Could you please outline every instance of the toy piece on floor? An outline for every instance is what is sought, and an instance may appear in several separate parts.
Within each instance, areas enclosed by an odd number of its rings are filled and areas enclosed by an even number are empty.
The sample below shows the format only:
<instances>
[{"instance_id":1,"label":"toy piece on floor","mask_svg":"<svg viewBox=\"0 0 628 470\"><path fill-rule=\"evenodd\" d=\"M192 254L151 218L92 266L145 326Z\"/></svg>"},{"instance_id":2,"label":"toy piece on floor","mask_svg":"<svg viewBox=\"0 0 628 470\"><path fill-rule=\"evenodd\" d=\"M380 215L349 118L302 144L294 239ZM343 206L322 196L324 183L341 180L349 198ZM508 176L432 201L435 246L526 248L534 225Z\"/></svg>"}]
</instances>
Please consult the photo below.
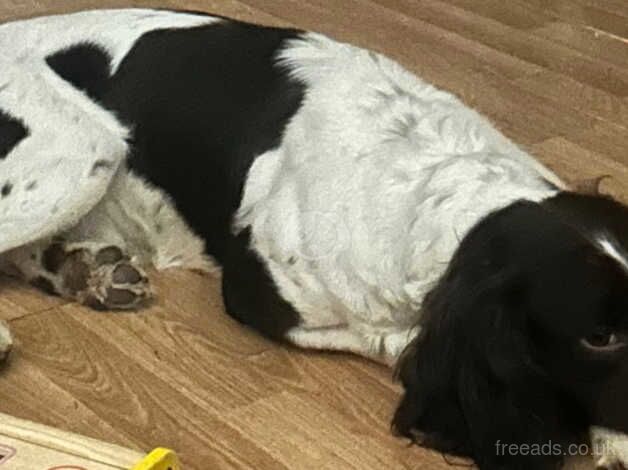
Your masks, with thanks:
<instances>
[{"instance_id":1,"label":"toy piece on floor","mask_svg":"<svg viewBox=\"0 0 628 470\"><path fill-rule=\"evenodd\" d=\"M140 452L60 430L0 413L0 470L168 470L181 470L176 455L171 451L164 449L157 449L146 456Z\"/></svg>"},{"instance_id":2,"label":"toy piece on floor","mask_svg":"<svg viewBox=\"0 0 628 470\"><path fill-rule=\"evenodd\" d=\"M153 451L144 459L132 468L131 470L181 470L180 464L176 455L173 451L162 448L158 448Z\"/></svg>"}]
</instances>

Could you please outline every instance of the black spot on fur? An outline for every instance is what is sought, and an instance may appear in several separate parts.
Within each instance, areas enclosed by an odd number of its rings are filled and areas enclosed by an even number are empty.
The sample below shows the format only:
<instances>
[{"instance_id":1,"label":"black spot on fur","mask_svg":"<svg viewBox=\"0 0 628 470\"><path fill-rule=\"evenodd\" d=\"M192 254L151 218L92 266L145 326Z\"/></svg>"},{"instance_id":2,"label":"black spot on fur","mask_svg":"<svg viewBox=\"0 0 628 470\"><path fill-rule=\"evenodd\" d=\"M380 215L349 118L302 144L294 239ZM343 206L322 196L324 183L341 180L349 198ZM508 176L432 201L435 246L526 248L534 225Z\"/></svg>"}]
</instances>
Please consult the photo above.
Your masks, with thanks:
<instances>
[{"instance_id":1,"label":"black spot on fur","mask_svg":"<svg viewBox=\"0 0 628 470\"><path fill-rule=\"evenodd\" d=\"M299 37L299 31L264 27L229 21L193 28L160 30L149 32L140 38L121 63L100 101L133 131L129 164L131 170L167 192L192 229L204 239L207 251L224 267L223 290L229 313L269 337L280 338L297 320L297 313L281 299L264 266L247 247L246 238L236 238L231 234L232 217L240 204L244 182L255 158L279 145L287 122L300 107L304 94L304 85L289 76L288 71L276 63L277 55L287 41Z\"/></svg>"},{"instance_id":2,"label":"black spot on fur","mask_svg":"<svg viewBox=\"0 0 628 470\"><path fill-rule=\"evenodd\" d=\"M4 159L13 148L23 139L28 136L28 130L20 120L12 117L0 110L0 160Z\"/></svg>"},{"instance_id":3,"label":"black spot on fur","mask_svg":"<svg viewBox=\"0 0 628 470\"><path fill-rule=\"evenodd\" d=\"M78 89L85 92L94 99L98 100L105 91L111 71L111 58L107 52L101 47L97 45L89 43L81 43L73 46L50 55L46 59L47 64L61 77L70 83Z\"/></svg>"},{"instance_id":4,"label":"black spot on fur","mask_svg":"<svg viewBox=\"0 0 628 470\"><path fill-rule=\"evenodd\" d=\"M4 198L5 197L9 196L11 194L13 187L13 186L10 182L6 182L2 187L0 190L0 196Z\"/></svg>"},{"instance_id":5,"label":"black spot on fur","mask_svg":"<svg viewBox=\"0 0 628 470\"><path fill-rule=\"evenodd\" d=\"M66 261L67 255L61 243L53 243L43 252L41 262L42 260L42 265L46 271L54 274L58 273L61 267L64 263Z\"/></svg>"}]
</instances>

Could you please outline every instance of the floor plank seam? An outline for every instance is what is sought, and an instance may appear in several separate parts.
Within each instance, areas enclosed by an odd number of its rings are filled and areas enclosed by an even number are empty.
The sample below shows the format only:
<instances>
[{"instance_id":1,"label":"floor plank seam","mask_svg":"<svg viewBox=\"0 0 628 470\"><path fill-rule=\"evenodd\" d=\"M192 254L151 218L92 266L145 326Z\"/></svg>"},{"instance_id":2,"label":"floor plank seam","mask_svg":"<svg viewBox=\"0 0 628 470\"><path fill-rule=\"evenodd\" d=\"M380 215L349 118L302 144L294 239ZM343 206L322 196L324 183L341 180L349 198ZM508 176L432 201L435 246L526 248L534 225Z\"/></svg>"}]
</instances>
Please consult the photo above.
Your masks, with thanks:
<instances>
[{"instance_id":1,"label":"floor plank seam","mask_svg":"<svg viewBox=\"0 0 628 470\"><path fill-rule=\"evenodd\" d=\"M70 302L52 306L51 307L41 310L34 312L27 313L18 317L12 318L6 321L10 324L15 324L22 320L29 319L36 316L46 314L58 309L62 308L70 304Z\"/></svg>"}]
</instances>

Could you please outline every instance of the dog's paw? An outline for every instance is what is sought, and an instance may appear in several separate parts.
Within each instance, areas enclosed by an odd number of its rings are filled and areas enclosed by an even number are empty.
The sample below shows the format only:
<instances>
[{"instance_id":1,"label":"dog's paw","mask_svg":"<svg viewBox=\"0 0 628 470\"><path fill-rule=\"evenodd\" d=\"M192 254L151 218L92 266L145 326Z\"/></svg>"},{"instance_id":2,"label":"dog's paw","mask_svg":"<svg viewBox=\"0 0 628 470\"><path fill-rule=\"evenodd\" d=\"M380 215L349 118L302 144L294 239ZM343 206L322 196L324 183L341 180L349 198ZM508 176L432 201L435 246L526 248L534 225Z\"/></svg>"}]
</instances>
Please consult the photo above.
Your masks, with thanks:
<instances>
[{"instance_id":1,"label":"dog's paw","mask_svg":"<svg viewBox=\"0 0 628 470\"><path fill-rule=\"evenodd\" d=\"M81 292L79 300L95 309L134 309L151 297L151 291L147 276L142 269L131 260L124 259L114 263L101 265L92 273L88 281L87 289Z\"/></svg>"},{"instance_id":2,"label":"dog's paw","mask_svg":"<svg viewBox=\"0 0 628 470\"><path fill-rule=\"evenodd\" d=\"M47 278L52 280L52 288L60 295L77 301L98 310L116 310L137 308L151 297L152 293L147 276L137 261L126 255L123 250L116 246L99 246L88 243L65 245L61 243L54 243L46 250L42 258L44 267L49 274Z\"/></svg>"}]
</instances>

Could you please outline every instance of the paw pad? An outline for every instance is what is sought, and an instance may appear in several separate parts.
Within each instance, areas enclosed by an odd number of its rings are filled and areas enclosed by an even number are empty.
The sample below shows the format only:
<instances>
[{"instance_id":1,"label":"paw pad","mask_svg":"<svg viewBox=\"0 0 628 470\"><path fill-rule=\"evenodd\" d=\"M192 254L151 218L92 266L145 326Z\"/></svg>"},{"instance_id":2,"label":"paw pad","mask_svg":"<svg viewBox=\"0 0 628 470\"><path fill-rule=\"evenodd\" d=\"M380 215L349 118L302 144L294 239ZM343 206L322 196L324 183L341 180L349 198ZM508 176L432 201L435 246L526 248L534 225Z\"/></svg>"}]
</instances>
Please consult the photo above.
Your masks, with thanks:
<instances>
[{"instance_id":1,"label":"paw pad","mask_svg":"<svg viewBox=\"0 0 628 470\"><path fill-rule=\"evenodd\" d=\"M151 296L147 276L135 261L126 256L122 249L114 245L97 248L89 244L73 244L70 249L58 242L50 245L44 252L41 259L42 267L51 275L38 278L33 282L48 291L52 291L76 300L98 310L117 309L131 309L137 307ZM49 276L55 282L48 280Z\"/></svg>"},{"instance_id":2,"label":"paw pad","mask_svg":"<svg viewBox=\"0 0 628 470\"><path fill-rule=\"evenodd\" d=\"M134 284L138 283L142 280L142 276L138 270L134 267L128 264L120 264L114 269L112 277L114 283L121 284L128 284L126 283Z\"/></svg>"},{"instance_id":3,"label":"paw pad","mask_svg":"<svg viewBox=\"0 0 628 470\"><path fill-rule=\"evenodd\" d=\"M123 259L124 255L123 251L119 248L115 246L108 246L98 251L95 257L96 264L100 266L106 264L112 264L117 262Z\"/></svg>"},{"instance_id":4,"label":"paw pad","mask_svg":"<svg viewBox=\"0 0 628 470\"><path fill-rule=\"evenodd\" d=\"M137 295L133 292L125 289L113 288L107 288L107 294L105 298L105 304L112 306L122 306L131 305L137 302Z\"/></svg>"}]
</instances>

